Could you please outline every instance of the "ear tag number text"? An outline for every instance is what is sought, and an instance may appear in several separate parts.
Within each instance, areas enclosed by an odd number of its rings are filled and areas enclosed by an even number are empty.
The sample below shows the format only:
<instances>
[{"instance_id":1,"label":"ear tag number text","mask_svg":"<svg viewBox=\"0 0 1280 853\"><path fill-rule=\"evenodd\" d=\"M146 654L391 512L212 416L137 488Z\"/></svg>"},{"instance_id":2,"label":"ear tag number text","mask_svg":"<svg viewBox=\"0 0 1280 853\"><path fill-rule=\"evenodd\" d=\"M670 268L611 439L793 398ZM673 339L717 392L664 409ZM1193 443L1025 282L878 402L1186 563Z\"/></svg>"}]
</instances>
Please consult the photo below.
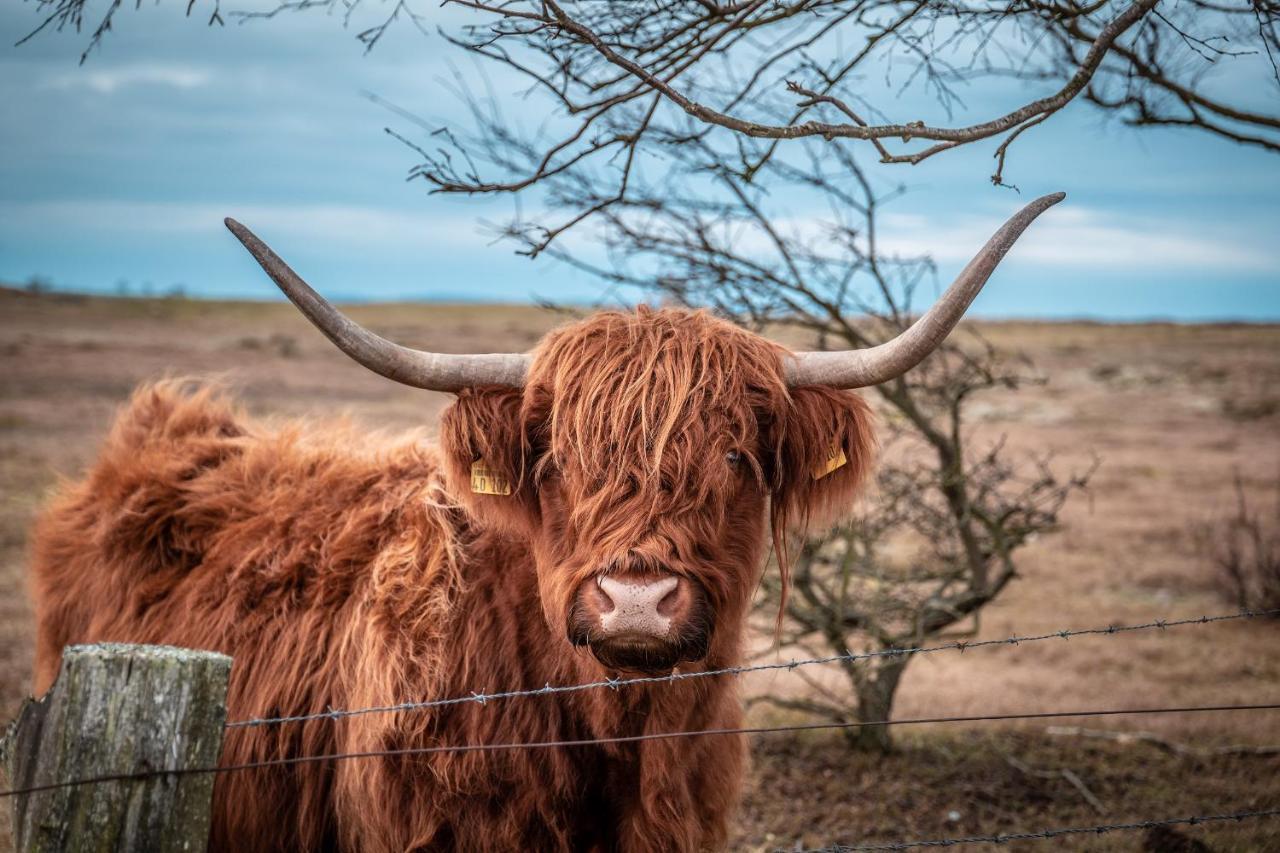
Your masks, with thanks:
<instances>
[{"instance_id":1,"label":"ear tag number text","mask_svg":"<svg viewBox=\"0 0 1280 853\"><path fill-rule=\"evenodd\" d=\"M480 459L472 463L470 474L470 484L472 493L489 495L508 496L513 492L509 479L501 472L489 467Z\"/></svg>"}]
</instances>

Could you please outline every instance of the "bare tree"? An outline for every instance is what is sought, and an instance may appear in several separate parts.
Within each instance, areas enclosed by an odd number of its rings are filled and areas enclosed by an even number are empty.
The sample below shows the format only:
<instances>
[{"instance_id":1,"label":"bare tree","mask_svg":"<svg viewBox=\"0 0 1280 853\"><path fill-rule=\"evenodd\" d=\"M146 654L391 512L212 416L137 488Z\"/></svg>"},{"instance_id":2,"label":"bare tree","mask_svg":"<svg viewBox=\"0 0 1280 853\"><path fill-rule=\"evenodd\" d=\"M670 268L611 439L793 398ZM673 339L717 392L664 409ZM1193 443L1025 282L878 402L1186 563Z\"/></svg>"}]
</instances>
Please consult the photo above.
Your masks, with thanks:
<instances>
[{"instance_id":1,"label":"bare tree","mask_svg":"<svg viewBox=\"0 0 1280 853\"><path fill-rule=\"evenodd\" d=\"M758 613L767 630L783 605L781 643L818 656L913 647L968 623L976 631L978 613L1017 577L1016 552L1036 536L1053 530L1066 499L1085 486L1092 469L1061 477L1047 459L1021 457L999 440L975 442L969 404L984 391L1011 391L1044 381L1025 360L1000 351L969 327L914 370L875 389L886 446L875 495L850 524L800 547L788 596L773 572L764 580ZM635 288L681 304L707 307L754 329L771 331L809 348L862 348L887 341L911 323L915 292L933 281L933 264L925 257L887 257L877 246L876 214L895 192L879 193L852 156L849 143L809 145L807 162L773 157L751 183L728 169L710 172L699 181L681 167L669 171L680 178L635 186L625 199L600 211L601 226L593 237L609 250L604 261L591 260L558 244L547 251L620 287ZM889 655L840 664L847 690L806 677L813 691L807 696L760 696L756 701L842 721L887 719L909 657ZM804 191L827 202L832 217L824 223L780 218L771 212L768 191L787 196ZM591 203L594 184L559 178L556 197L575 209ZM891 745L886 727L851 729L850 740L858 747L886 750ZM709 154L703 141L691 140L671 156L674 163L704 163Z\"/></svg>"},{"instance_id":2,"label":"bare tree","mask_svg":"<svg viewBox=\"0 0 1280 853\"><path fill-rule=\"evenodd\" d=\"M491 17L470 27L457 42L524 75L580 120L584 130L621 105L655 92L694 119L758 139L845 138L871 141L884 163L915 163L956 146L1000 136L1005 146L1026 129L1048 118L1082 93L1101 106L1127 107L1138 122L1186 123L1223 133L1223 120L1272 132L1279 127L1274 116L1254 115L1196 90L1197 70L1184 68L1187 51L1210 63L1224 57L1264 51L1274 63L1278 6L1267 2L1222 3L1194 0L1161 10L1159 0L1138 0L1130 4L1037 2L974 3L871 0L740 0L736 2L477 2L451 0ZM1005 75L1042 83L1046 94L979 123L951 127L891 116L871 101L840 94L857 76L887 58L903 61L948 104L958 103L953 83L973 75ZM781 120L772 115L780 83L796 98L793 110ZM1279 143L1273 136L1246 140L1275 149ZM908 150L891 151L887 145L897 142ZM911 141L931 143L910 151Z\"/></svg>"},{"instance_id":3,"label":"bare tree","mask_svg":"<svg viewBox=\"0 0 1280 853\"><path fill-rule=\"evenodd\" d=\"M996 598L1017 575L1015 552L1035 536L1056 529L1059 510L1074 491L1084 488L1092 469L1061 478L1044 459L1017 459L998 442L974 452L967 434L965 400L996 382L1015 389L1025 380L1014 373L1000 373L997 354L987 349L975 358L983 367L959 380L945 362L973 358L952 350L930 361L888 398L885 419L890 442L899 445L893 458L878 470L878 490L857 517L825 538L806 542L792 570L792 593L784 599L786 618L781 642L818 656L881 652L919 646L942 637L953 641L975 634L981 609ZM810 684L810 696L798 697L763 694L751 701L806 712L841 722L889 720L897 687L912 657L888 654L839 663L848 691L836 689L797 671ZM853 747L887 752L891 745L889 728L875 726L844 730ZM949 428L941 432L906 419L902 408L932 408L940 403L934 414ZM764 581L761 614L768 616L783 599L775 575ZM955 393L939 400L930 386L937 380L951 382Z\"/></svg>"},{"instance_id":4,"label":"bare tree","mask_svg":"<svg viewBox=\"0 0 1280 853\"><path fill-rule=\"evenodd\" d=\"M915 164L957 147L993 140L993 183L1003 186L1010 145L1078 98L1131 125L1192 127L1237 142L1280 153L1280 115L1250 110L1210 73L1233 62L1265 62L1279 95L1280 4L1267 0L1224 3L1208 0L1065 3L1034 0L977 4L930 0L742 0L738 2L451 2L474 10L480 19L447 39L529 82L529 96L544 98L558 120L534 138L522 138L491 104L476 104L474 135L442 129L432 145L417 146L423 161L414 173L439 193L520 193L570 174L591 173L597 189L579 207L565 210L561 222L525 229L525 252L535 257L563 233L625 199L637 168L694 139L713 151L707 162L751 180L796 139L851 140L871 148L882 164ZM969 84L995 78L1018 80L1037 96L974 124L948 125ZM931 91L946 122L894 114L893 103L912 85ZM865 80L884 77L884 84L870 88Z\"/></svg>"}]
</instances>

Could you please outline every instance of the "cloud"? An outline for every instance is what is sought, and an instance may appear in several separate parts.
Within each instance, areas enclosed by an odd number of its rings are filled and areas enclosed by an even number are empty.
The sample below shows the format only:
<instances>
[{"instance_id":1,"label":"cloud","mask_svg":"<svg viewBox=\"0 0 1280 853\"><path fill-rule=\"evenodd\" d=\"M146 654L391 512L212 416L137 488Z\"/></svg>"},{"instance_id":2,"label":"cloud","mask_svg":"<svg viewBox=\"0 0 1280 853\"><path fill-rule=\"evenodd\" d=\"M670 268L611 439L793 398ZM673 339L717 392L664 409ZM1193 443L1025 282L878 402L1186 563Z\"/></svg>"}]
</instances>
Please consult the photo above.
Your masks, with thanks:
<instances>
[{"instance_id":1,"label":"cloud","mask_svg":"<svg viewBox=\"0 0 1280 853\"><path fill-rule=\"evenodd\" d=\"M1276 270L1280 257L1274 250L1247 240L1247 235L1226 235L1210 224L1160 219L1139 215L1126 215L1082 207L1060 206L1047 211L1022 237L1011 255L1024 262L1043 265L1153 271L1185 271L1190 270L1256 272ZM922 221L920 217L887 214L881 225L880 247L884 252L906 256L928 254L940 262L967 262L1004 220L996 217L967 217L958 222Z\"/></svg>"},{"instance_id":2,"label":"cloud","mask_svg":"<svg viewBox=\"0 0 1280 853\"><path fill-rule=\"evenodd\" d=\"M64 91L78 89L87 89L98 94L110 95L128 87L139 86L155 86L183 90L189 90L207 85L213 77L207 70L191 66L152 63L124 65L113 68L101 68L87 67L46 77L42 83L43 88Z\"/></svg>"},{"instance_id":3,"label":"cloud","mask_svg":"<svg viewBox=\"0 0 1280 853\"><path fill-rule=\"evenodd\" d=\"M205 234L221 229L223 218L231 214L265 239L296 241L348 248L407 249L435 246L451 251L480 248L492 244L494 236L483 231L470 216L337 204L247 204L240 202L203 203L143 201L73 200L66 201L0 202L0 229L12 239L22 232L32 237L60 231L133 241L176 236Z\"/></svg>"},{"instance_id":4,"label":"cloud","mask_svg":"<svg viewBox=\"0 0 1280 853\"><path fill-rule=\"evenodd\" d=\"M1154 273L1220 272L1243 273L1273 272L1280 267L1280 254L1262 234L1239 228L1229 234L1216 223L1169 219L1064 205L1047 210L1022 236L1009 256L1017 262L1046 267ZM1016 209L1012 206L1000 216L961 215L950 218L912 213L882 213L878 219L877 248L881 256L928 257L945 266L967 263ZM828 238L828 224L819 217L791 217L774 221L778 230L816 247ZM774 250L767 236L758 230L744 229L731 238L737 250L767 256Z\"/></svg>"},{"instance_id":5,"label":"cloud","mask_svg":"<svg viewBox=\"0 0 1280 853\"><path fill-rule=\"evenodd\" d=\"M150 239L200 235L222 230L222 218L232 215L269 241L378 251L392 255L434 248L449 254L491 248L498 237L476 221L474 212L413 209L354 204L126 201L104 200L56 201L0 202L0 229L10 239L34 239L58 232L76 233L91 239L123 240L131 244ZM1225 236L1206 226L1116 214L1090 208L1052 208L1027 231L1009 256L1017 262L1041 267L1180 274L1191 272L1272 273L1280 264L1280 253L1246 234ZM1005 220L1001 216L972 216L951 223L920 214L883 214L879 230L879 250L883 255L909 257L928 255L945 267L967 262ZM827 225L818 217L778 219L779 230L816 245L826 239ZM727 237L738 251L768 257L773 249L766 235L744 228ZM566 239L577 252L590 254L599 247L595 235L572 233Z\"/></svg>"}]
</instances>

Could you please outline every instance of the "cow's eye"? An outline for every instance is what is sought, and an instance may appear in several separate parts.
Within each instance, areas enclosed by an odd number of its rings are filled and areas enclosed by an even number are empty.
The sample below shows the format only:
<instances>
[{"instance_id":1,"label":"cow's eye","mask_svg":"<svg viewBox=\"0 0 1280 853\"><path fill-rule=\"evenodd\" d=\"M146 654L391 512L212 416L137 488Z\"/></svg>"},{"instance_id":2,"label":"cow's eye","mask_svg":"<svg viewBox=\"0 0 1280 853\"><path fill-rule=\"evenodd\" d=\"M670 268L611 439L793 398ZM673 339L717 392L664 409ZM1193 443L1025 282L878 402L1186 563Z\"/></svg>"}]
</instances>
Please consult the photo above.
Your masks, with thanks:
<instances>
[{"instance_id":1,"label":"cow's eye","mask_svg":"<svg viewBox=\"0 0 1280 853\"><path fill-rule=\"evenodd\" d=\"M741 461L742 457L740 452L736 450L731 450L726 453L726 461L732 466L737 466Z\"/></svg>"}]
</instances>

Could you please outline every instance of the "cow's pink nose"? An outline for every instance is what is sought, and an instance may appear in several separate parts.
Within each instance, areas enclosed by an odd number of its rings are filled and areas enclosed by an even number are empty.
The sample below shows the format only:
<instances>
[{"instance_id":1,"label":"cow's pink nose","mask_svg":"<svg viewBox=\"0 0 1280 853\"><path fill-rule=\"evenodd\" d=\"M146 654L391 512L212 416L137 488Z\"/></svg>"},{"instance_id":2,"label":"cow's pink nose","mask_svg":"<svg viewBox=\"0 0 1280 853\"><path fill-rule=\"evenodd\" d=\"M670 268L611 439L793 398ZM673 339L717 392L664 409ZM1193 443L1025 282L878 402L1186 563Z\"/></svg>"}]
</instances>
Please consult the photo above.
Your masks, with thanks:
<instances>
[{"instance_id":1,"label":"cow's pink nose","mask_svg":"<svg viewBox=\"0 0 1280 853\"><path fill-rule=\"evenodd\" d=\"M690 583L674 574L658 576L631 574L597 576L592 604L597 611L598 635L603 638L632 637L666 639L672 632L673 623L680 622L689 608L691 598Z\"/></svg>"},{"instance_id":2,"label":"cow's pink nose","mask_svg":"<svg viewBox=\"0 0 1280 853\"><path fill-rule=\"evenodd\" d=\"M588 579L578 587L570 613L567 639L576 646L587 646L600 663L612 670L655 674L669 671L681 660L701 660L707 656L713 617L704 588L696 581L668 571L614 571Z\"/></svg>"}]
</instances>

